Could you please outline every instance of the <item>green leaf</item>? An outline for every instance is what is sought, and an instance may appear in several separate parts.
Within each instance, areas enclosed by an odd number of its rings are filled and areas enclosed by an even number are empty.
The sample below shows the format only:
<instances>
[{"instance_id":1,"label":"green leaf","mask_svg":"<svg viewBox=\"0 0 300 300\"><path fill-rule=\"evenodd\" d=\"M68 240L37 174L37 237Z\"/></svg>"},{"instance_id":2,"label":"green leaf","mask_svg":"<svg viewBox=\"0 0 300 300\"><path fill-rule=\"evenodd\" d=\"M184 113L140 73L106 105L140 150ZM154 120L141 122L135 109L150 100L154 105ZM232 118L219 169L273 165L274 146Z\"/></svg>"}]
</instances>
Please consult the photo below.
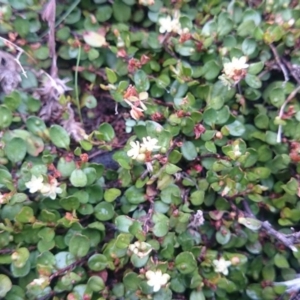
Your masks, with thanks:
<instances>
[{"instance_id":1,"label":"green leaf","mask_svg":"<svg viewBox=\"0 0 300 300\"><path fill-rule=\"evenodd\" d=\"M81 104L90 109L96 108L97 106L97 100L94 95L85 93L82 97L81 102Z\"/></svg>"},{"instance_id":2,"label":"green leaf","mask_svg":"<svg viewBox=\"0 0 300 300\"><path fill-rule=\"evenodd\" d=\"M129 227L133 224L134 220L129 217L124 215L119 215L121 216L116 217L115 222L115 224L117 228L120 232L127 233L129 233Z\"/></svg>"},{"instance_id":3,"label":"green leaf","mask_svg":"<svg viewBox=\"0 0 300 300\"><path fill-rule=\"evenodd\" d=\"M22 223L33 223L35 220L34 213L32 208L28 206L24 206L16 216L16 221Z\"/></svg>"},{"instance_id":4,"label":"green leaf","mask_svg":"<svg viewBox=\"0 0 300 300\"><path fill-rule=\"evenodd\" d=\"M43 120L39 118L34 116L30 116L26 121L26 126L29 131L34 134L38 136L43 138L48 136L48 131L44 121Z\"/></svg>"},{"instance_id":5,"label":"green leaf","mask_svg":"<svg viewBox=\"0 0 300 300\"><path fill-rule=\"evenodd\" d=\"M97 10L95 15L97 20L100 22L104 22L108 21L111 17L113 11L111 6L109 5L101 5ZM95 1L94 1L95 3L97 2Z\"/></svg>"},{"instance_id":6,"label":"green leaf","mask_svg":"<svg viewBox=\"0 0 300 300\"><path fill-rule=\"evenodd\" d=\"M191 193L190 200L193 205L198 206L196 205L201 205L204 201L205 193L204 191L198 190L199 191L195 191Z\"/></svg>"},{"instance_id":7,"label":"green leaf","mask_svg":"<svg viewBox=\"0 0 300 300\"><path fill-rule=\"evenodd\" d=\"M72 196L68 196L68 197L60 199L59 201L61 206L66 210L68 211L77 210L79 208L80 204L80 203L77 197Z\"/></svg>"},{"instance_id":8,"label":"green leaf","mask_svg":"<svg viewBox=\"0 0 300 300\"><path fill-rule=\"evenodd\" d=\"M290 267L288 262L286 258L283 254L277 253L274 258L275 267L276 265L279 268L288 268Z\"/></svg>"},{"instance_id":9,"label":"green leaf","mask_svg":"<svg viewBox=\"0 0 300 300\"><path fill-rule=\"evenodd\" d=\"M29 21L21 17L17 16L14 22L14 27L16 31L20 36L24 38L29 32L30 28L30 26Z\"/></svg>"},{"instance_id":10,"label":"green leaf","mask_svg":"<svg viewBox=\"0 0 300 300\"><path fill-rule=\"evenodd\" d=\"M202 68L203 75L206 80L212 80L216 78L219 74L221 70L221 69L220 65L214 60L211 60L204 64L203 69Z\"/></svg>"},{"instance_id":11,"label":"green leaf","mask_svg":"<svg viewBox=\"0 0 300 300\"><path fill-rule=\"evenodd\" d=\"M265 114L259 114L255 117L254 122L255 126L260 129L267 129L269 125L269 117Z\"/></svg>"},{"instance_id":12,"label":"green leaf","mask_svg":"<svg viewBox=\"0 0 300 300\"><path fill-rule=\"evenodd\" d=\"M244 40L242 44L242 50L245 55L248 56L252 55L256 50L257 46L257 44L255 40L251 38L248 38L244 39Z\"/></svg>"},{"instance_id":13,"label":"green leaf","mask_svg":"<svg viewBox=\"0 0 300 300\"><path fill-rule=\"evenodd\" d=\"M57 165L57 170L60 172L61 176L65 178L70 176L75 169L76 169L76 165L74 161L72 159L71 161L67 160L63 157L61 157L58 162Z\"/></svg>"},{"instance_id":14,"label":"green leaf","mask_svg":"<svg viewBox=\"0 0 300 300\"><path fill-rule=\"evenodd\" d=\"M144 92L148 90L150 86L149 79L148 80L148 76L143 70L139 70L135 72L134 75L133 79L136 87L139 93L140 92Z\"/></svg>"},{"instance_id":15,"label":"green leaf","mask_svg":"<svg viewBox=\"0 0 300 300\"><path fill-rule=\"evenodd\" d=\"M105 202L100 202L102 203L97 204L94 209L95 213L94 213L96 218L101 221L107 221L113 218L114 214L115 214L113 205L109 203Z\"/></svg>"},{"instance_id":16,"label":"green leaf","mask_svg":"<svg viewBox=\"0 0 300 300\"><path fill-rule=\"evenodd\" d=\"M69 149L70 141L70 137L66 130L62 127L58 125L52 125L49 131L50 137L51 140L56 147L60 148Z\"/></svg>"},{"instance_id":17,"label":"green leaf","mask_svg":"<svg viewBox=\"0 0 300 300\"><path fill-rule=\"evenodd\" d=\"M87 175L83 172L85 171L78 169L74 169L71 174L70 179L71 184L75 187L83 187L87 185Z\"/></svg>"},{"instance_id":18,"label":"green leaf","mask_svg":"<svg viewBox=\"0 0 300 300\"><path fill-rule=\"evenodd\" d=\"M108 80L110 84L113 84L117 82L117 76L115 72L111 69L107 68L105 68L106 75Z\"/></svg>"},{"instance_id":19,"label":"green leaf","mask_svg":"<svg viewBox=\"0 0 300 300\"><path fill-rule=\"evenodd\" d=\"M166 169L165 169L167 174L171 175L176 173L182 170L182 169L177 166L170 163L169 163L167 164L166 165Z\"/></svg>"},{"instance_id":20,"label":"green leaf","mask_svg":"<svg viewBox=\"0 0 300 300\"><path fill-rule=\"evenodd\" d=\"M220 226L222 227L216 232L216 239L218 243L222 245L226 245L230 240L231 236L231 233L229 229L224 226Z\"/></svg>"},{"instance_id":21,"label":"green leaf","mask_svg":"<svg viewBox=\"0 0 300 300\"><path fill-rule=\"evenodd\" d=\"M113 188L105 190L104 197L105 201L109 202L113 202L114 201L121 195L121 191L120 190L115 188Z\"/></svg>"},{"instance_id":22,"label":"green leaf","mask_svg":"<svg viewBox=\"0 0 300 300\"><path fill-rule=\"evenodd\" d=\"M270 101L275 107L280 108L284 102L286 97L285 98L285 93L284 89L280 88L276 88L272 89L269 95Z\"/></svg>"},{"instance_id":23,"label":"green leaf","mask_svg":"<svg viewBox=\"0 0 300 300\"><path fill-rule=\"evenodd\" d=\"M61 251L55 255L55 265L57 269L63 269L70 265L76 261L76 258L70 253L66 251Z\"/></svg>"},{"instance_id":24,"label":"green leaf","mask_svg":"<svg viewBox=\"0 0 300 300\"><path fill-rule=\"evenodd\" d=\"M105 284L102 278L99 276L94 275L89 278L87 283L87 287L94 292L98 292L104 289L105 288Z\"/></svg>"},{"instance_id":25,"label":"green leaf","mask_svg":"<svg viewBox=\"0 0 300 300\"><path fill-rule=\"evenodd\" d=\"M98 130L100 134L100 139L101 139L105 141L109 142L113 140L115 136L115 133L113 127L108 123L103 123L99 126Z\"/></svg>"},{"instance_id":26,"label":"green leaf","mask_svg":"<svg viewBox=\"0 0 300 300\"><path fill-rule=\"evenodd\" d=\"M69 242L69 252L78 258L80 257L84 257L88 252L90 248L90 242L89 238L83 235L79 234L74 234L76 235L72 236Z\"/></svg>"},{"instance_id":27,"label":"green leaf","mask_svg":"<svg viewBox=\"0 0 300 300\"><path fill-rule=\"evenodd\" d=\"M168 232L169 228L169 218L164 215L160 213L154 213L152 220L154 223L154 225L152 229L153 233L156 237L161 237L165 236Z\"/></svg>"},{"instance_id":28,"label":"green leaf","mask_svg":"<svg viewBox=\"0 0 300 300\"><path fill-rule=\"evenodd\" d=\"M89 45L93 47L102 47L106 45L106 41L105 36L97 32L91 31L85 31L83 34L83 38L85 42Z\"/></svg>"},{"instance_id":29,"label":"green leaf","mask_svg":"<svg viewBox=\"0 0 300 300\"><path fill-rule=\"evenodd\" d=\"M189 300L204 300L206 299L203 293L203 291L201 291L193 290L190 295Z\"/></svg>"},{"instance_id":30,"label":"green leaf","mask_svg":"<svg viewBox=\"0 0 300 300\"><path fill-rule=\"evenodd\" d=\"M19 92L18 91L14 91L8 95L5 96L3 101L6 107L10 109L11 111L15 111L20 105L22 100L21 101L21 96Z\"/></svg>"},{"instance_id":31,"label":"green leaf","mask_svg":"<svg viewBox=\"0 0 300 300\"><path fill-rule=\"evenodd\" d=\"M245 131L245 127L244 126L239 120L235 120L234 122L225 126L228 130L230 135L235 136L241 136L243 135Z\"/></svg>"},{"instance_id":32,"label":"green leaf","mask_svg":"<svg viewBox=\"0 0 300 300\"><path fill-rule=\"evenodd\" d=\"M9 127L12 121L12 114L11 110L7 107L3 105L0 105L0 128L1 130Z\"/></svg>"},{"instance_id":33,"label":"green leaf","mask_svg":"<svg viewBox=\"0 0 300 300\"><path fill-rule=\"evenodd\" d=\"M146 201L146 199L145 194L144 194L142 189L138 189L134 186L132 186L126 190L124 194L127 200L130 204L139 204Z\"/></svg>"},{"instance_id":34,"label":"green leaf","mask_svg":"<svg viewBox=\"0 0 300 300\"><path fill-rule=\"evenodd\" d=\"M116 20L121 23L129 21L129 20L131 16L131 8L123 2L119 0L115 0L117 1L114 1L112 7L113 11L113 15Z\"/></svg>"},{"instance_id":35,"label":"green leaf","mask_svg":"<svg viewBox=\"0 0 300 300\"><path fill-rule=\"evenodd\" d=\"M250 218L240 217L238 220L239 223L242 224L248 228L254 231L256 231L261 228L262 222L256 219Z\"/></svg>"},{"instance_id":36,"label":"green leaf","mask_svg":"<svg viewBox=\"0 0 300 300\"><path fill-rule=\"evenodd\" d=\"M189 274L193 272L197 267L197 263L193 254L190 252L185 251L176 256L175 261L175 266L179 271L180 273L185 274Z\"/></svg>"},{"instance_id":37,"label":"green leaf","mask_svg":"<svg viewBox=\"0 0 300 300\"><path fill-rule=\"evenodd\" d=\"M5 297L7 293L11 290L12 286L12 283L9 277L3 274L0 274L0 296L1 298Z\"/></svg>"},{"instance_id":38,"label":"green leaf","mask_svg":"<svg viewBox=\"0 0 300 300\"><path fill-rule=\"evenodd\" d=\"M182 156L183 154L184 158L190 161L194 160L197 156L197 151L195 146L192 142L188 141L186 141L182 144L181 148Z\"/></svg>"},{"instance_id":39,"label":"green leaf","mask_svg":"<svg viewBox=\"0 0 300 300\"><path fill-rule=\"evenodd\" d=\"M252 88L257 89L261 88L262 84L261 80L256 76L248 73L245 78L246 83Z\"/></svg>"},{"instance_id":40,"label":"green leaf","mask_svg":"<svg viewBox=\"0 0 300 300\"><path fill-rule=\"evenodd\" d=\"M88 263L89 269L93 270L94 271L101 271L105 269L108 263L108 261L105 255L101 254L94 254L89 258Z\"/></svg>"},{"instance_id":41,"label":"green leaf","mask_svg":"<svg viewBox=\"0 0 300 300\"><path fill-rule=\"evenodd\" d=\"M14 252L13 252L11 256L13 265L17 268L23 268L26 264L29 258L30 253L29 252L27 248L26 248L23 247L18 249Z\"/></svg>"},{"instance_id":42,"label":"green leaf","mask_svg":"<svg viewBox=\"0 0 300 300\"><path fill-rule=\"evenodd\" d=\"M24 140L20 138L16 137L16 138L11 139L5 146L4 150L7 157L12 163L16 163L22 161L24 158L26 154L26 144Z\"/></svg>"},{"instance_id":43,"label":"green leaf","mask_svg":"<svg viewBox=\"0 0 300 300\"><path fill-rule=\"evenodd\" d=\"M258 62L250 64L249 68L248 69L248 73L254 75L255 75L259 74L262 70L264 66L264 63L260 61L261 62Z\"/></svg>"}]
</instances>

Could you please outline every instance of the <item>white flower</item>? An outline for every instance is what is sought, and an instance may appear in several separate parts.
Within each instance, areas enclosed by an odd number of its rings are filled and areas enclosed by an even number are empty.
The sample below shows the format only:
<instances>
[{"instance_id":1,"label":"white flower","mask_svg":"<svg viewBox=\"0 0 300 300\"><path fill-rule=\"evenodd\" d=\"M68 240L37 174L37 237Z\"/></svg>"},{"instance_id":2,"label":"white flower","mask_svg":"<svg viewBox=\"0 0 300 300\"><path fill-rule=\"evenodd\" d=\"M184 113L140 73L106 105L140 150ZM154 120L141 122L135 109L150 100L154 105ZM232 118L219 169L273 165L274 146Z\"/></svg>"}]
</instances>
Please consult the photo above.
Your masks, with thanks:
<instances>
[{"instance_id":1,"label":"white flower","mask_svg":"<svg viewBox=\"0 0 300 300\"><path fill-rule=\"evenodd\" d=\"M237 145L234 145L233 149L234 155L236 158L242 155L242 153L240 151L239 145L235 144Z\"/></svg>"},{"instance_id":2,"label":"white flower","mask_svg":"<svg viewBox=\"0 0 300 300\"><path fill-rule=\"evenodd\" d=\"M44 184L40 191L44 196L49 197L53 200L56 199L57 194L63 193L62 192L62 190L59 186L58 188L58 183L56 179L54 178L52 178L49 183Z\"/></svg>"},{"instance_id":3,"label":"white flower","mask_svg":"<svg viewBox=\"0 0 300 300\"><path fill-rule=\"evenodd\" d=\"M243 56L239 58L234 57L231 62L225 63L224 64L224 73L227 77L236 81L240 79L239 77L241 77L244 75L245 69L249 68L249 64L246 64L247 58L248 57Z\"/></svg>"},{"instance_id":4,"label":"white flower","mask_svg":"<svg viewBox=\"0 0 300 300\"><path fill-rule=\"evenodd\" d=\"M136 142L132 141L130 143L131 149L127 151L127 155L133 159L137 159L138 155L139 157L140 151L140 144L137 140Z\"/></svg>"},{"instance_id":5,"label":"white flower","mask_svg":"<svg viewBox=\"0 0 300 300\"><path fill-rule=\"evenodd\" d=\"M223 257L218 260L213 260L214 270L215 272L222 273L226 276L227 274L228 276L228 267L232 265L231 261L226 261Z\"/></svg>"},{"instance_id":6,"label":"white flower","mask_svg":"<svg viewBox=\"0 0 300 300\"><path fill-rule=\"evenodd\" d=\"M148 280L147 283L148 285L153 287L153 291L156 292L158 292L162 286L166 285L170 278L170 275L168 274L162 274L162 271L160 270L154 271L148 270L145 275Z\"/></svg>"},{"instance_id":7,"label":"white flower","mask_svg":"<svg viewBox=\"0 0 300 300\"><path fill-rule=\"evenodd\" d=\"M159 150L160 146L157 146L158 140L156 138L152 138L148 136L147 137L143 137L143 143L141 145L141 149L147 151L151 152L154 151Z\"/></svg>"},{"instance_id":8,"label":"white flower","mask_svg":"<svg viewBox=\"0 0 300 300\"><path fill-rule=\"evenodd\" d=\"M0 193L0 204L1 204L5 203L6 198L5 195L4 195Z\"/></svg>"},{"instance_id":9,"label":"white flower","mask_svg":"<svg viewBox=\"0 0 300 300\"><path fill-rule=\"evenodd\" d=\"M159 26L160 24L159 32L163 34L163 33L168 32L168 33L172 31L172 26L173 22L170 16L165 16L167 17L163 17L158 20Z\"/></svg>"},{"instance_id":10,"label":"white flower","mask_svg":"<svg viewBox=\"0 0 300 300\"><path fill-rule=\"evenodd\" d=\"M43 177L44 176L40 175L37 177L34 175L32 175L31 180L29 182L25 183L25 185L29 190L30 193L34 193L41 190L41 187L42 189L44 185L43 181Z\"/></svg>"},{"instance_id":11,"label":"white flower","mask_svg":"<svg viewBox=\"0 0 300 300\"><path fill-rule=\"evenodd\" d=\"M205 221L203 214L203 211L201 210L197 210L197 211L193 216L191 222L189 223L189 227L197 227L203 225Z\"/></svg>"},{"instance_id":12,"label":"white flower","mask_svg":"<svg viewBox=\"0 0 300 300\"><path fill-rule=\"evenodd\" d=\"M227 186L226 185L221 194L223 196L224 196L228 194L231 189Z\"/></svg>"},{"instance_id":13,"label":"white flower","mask_svg":"<svg viewBox=\"0 0 300 300\"><path fill-rule=\"evenodd\" d=\"M129 250L133 253L137 255L140 258L142 258L148 255L152 250L152 249L151 245L145 242L136 241L134 244L130 244L129 246Z\"/></svg>"},{"instance_id":14,"label":"white flower","mask_svg":"<svg viewBox=\"0 0 300 300\"><path fill-rule=\"evenodd\" d=\"M169 33L172 32L180 34L183 32L181 25L179 21L180 15L179 11L175 11L173 20L170 15L161 18L158 20L159 26L160 24L159 32L161 33L165 33L165 32Z\"/></svg>"},{"instance_id":15,"label":"white flower","mask_svg":"<svg viewBox=\"0 0 300 300\"><path fill-rule=\"evenodd\" d=\"M31 283L31 285L37 285L41 286L43 284L48 280L44 278L37 278L39 279L34 279Z\"/></svg>"}]
</instances>

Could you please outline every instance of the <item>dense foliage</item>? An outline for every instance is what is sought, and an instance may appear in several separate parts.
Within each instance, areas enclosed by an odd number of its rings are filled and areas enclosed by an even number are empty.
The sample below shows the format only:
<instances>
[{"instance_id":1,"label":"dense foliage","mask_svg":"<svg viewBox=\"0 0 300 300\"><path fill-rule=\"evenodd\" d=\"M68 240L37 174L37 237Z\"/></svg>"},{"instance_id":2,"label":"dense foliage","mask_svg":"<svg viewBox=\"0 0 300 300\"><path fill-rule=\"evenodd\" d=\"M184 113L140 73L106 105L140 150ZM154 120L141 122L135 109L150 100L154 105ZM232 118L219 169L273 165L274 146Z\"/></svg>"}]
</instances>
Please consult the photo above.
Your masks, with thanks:
<instances>
[{"instance_id":1,"label":"dense foliage","mask_svg":"<svg viewBox=\"0 0 300 300\"><path fill-rule=\"evenodd\" d=\"M187 1L173 0L64 0L1 0L0 5L0 281L0 297L8 300L35 299L156 299L224 300L228 299L275 300L285 292L284 284L292 291L297 291L299 283L292 280L300 267L299 235L300 157L300 5L298 0L233 1L211 0Z\"/></svg>"}]
</instances>

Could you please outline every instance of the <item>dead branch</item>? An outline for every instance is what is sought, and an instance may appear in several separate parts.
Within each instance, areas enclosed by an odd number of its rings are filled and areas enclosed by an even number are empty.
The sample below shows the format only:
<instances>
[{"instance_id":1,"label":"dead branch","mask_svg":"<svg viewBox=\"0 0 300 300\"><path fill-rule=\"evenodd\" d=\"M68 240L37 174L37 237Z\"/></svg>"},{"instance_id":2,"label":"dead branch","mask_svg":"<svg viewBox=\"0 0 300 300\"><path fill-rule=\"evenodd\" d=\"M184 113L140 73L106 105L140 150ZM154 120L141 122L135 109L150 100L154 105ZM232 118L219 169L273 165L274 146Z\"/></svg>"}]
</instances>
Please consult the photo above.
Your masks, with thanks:
<instances>
[{"instance_id":1,"label":"dead branch","mask_svg":"<svg viewBox=\"0 0 300 300\"><path fill-rule=\"evenodd\" d=\"M276 61L282 72L284 76L284 84L289 81L289 75L287 70L285 66L282 62L280 58L276 48L272 45L274 44L271 44L269 45L272 51Z\"/></svg>"},{"instance_id":2,"label":"dead branch","mask_svg":"<svg viewBox=\"0 0 300 300\"><path fill-rule=\"evenodd\" d=\"M272 236L273 237L280 242L285 246L290 249L294 252L298 252L298 249L293 245L297 243L296 242L295 236L300 237L300 232L294 233L296 234L291 234L289 235L281 233L274 229L271 224L267 221L261 221L261 228L268 236ZM255 219L257 219L252 212L247 201L247 200L244 199L242 203L246 212L243 212L245 216Z\"/></svg>"},{"instance_id":3,"label":"dead branch","mask_svg":"<svg viewBox=\"0 0 300 300\"><path fill-rule=\"evenodd\" d=\"M281 107L279 113L278 117L281 119L283 115L286 105L292 100L293 100L296 95L300 90L300 85L295 88L284 102ZM277 136L277 142L280 143L281 143L282 127L282 126L283 125L279 124Z\"/></svg>"}]
</instances>

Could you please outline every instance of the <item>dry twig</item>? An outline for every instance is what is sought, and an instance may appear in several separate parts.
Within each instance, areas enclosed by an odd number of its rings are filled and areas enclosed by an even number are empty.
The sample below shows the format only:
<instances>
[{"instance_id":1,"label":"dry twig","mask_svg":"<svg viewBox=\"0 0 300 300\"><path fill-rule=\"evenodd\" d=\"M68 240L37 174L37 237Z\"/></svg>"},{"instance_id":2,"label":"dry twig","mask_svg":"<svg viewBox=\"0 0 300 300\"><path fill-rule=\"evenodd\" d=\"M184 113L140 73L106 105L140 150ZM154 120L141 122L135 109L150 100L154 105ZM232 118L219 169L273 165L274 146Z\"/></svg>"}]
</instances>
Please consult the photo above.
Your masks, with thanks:
<instances>
[{"instance_id":1,"label":"dry twig","mask_svg":"<svg viewBox=\"0 0 300 300\"><path fill-rule=\"evenodd\" d=\"M281 119L284 113L285 108L288 103L292 100L293 100L296 95L300 90L300 85L295 88L284 102L281 107L279 113L278 117ZM283 125L279 124L277 135L277 142L280 143L281 143L282 127L282 126Z\"/></svg>"}]
</instances>

